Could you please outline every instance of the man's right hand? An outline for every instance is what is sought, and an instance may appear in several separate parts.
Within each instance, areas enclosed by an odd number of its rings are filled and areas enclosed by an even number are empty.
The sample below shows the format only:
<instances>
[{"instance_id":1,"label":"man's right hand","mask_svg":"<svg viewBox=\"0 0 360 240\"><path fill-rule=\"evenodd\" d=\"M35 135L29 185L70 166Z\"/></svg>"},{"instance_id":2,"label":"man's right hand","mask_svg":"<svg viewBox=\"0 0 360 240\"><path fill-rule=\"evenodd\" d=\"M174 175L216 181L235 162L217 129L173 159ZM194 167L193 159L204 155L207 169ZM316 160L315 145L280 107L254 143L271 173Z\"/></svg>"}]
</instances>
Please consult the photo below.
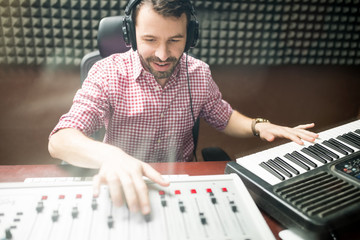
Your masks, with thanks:
<instances>
[{"instance_id":1,"label":"man's right hand","mask_svg":"<svg viewBox=\"0 0 360 240\"><path fill-rule=\"evenodd\" d=\"M150 165L128 155L119 148L105 143L95 141L86 136L78 130L70 128L60 130L51 136L49 143L49 151L52 157L64 160L72 165L89 168L99 168L99 172L94 178L93 184L94 188L94 195L98 195L100 190L100 184L108 184L112 200L115 205L120 206L126 202L131 212L140 210L144 214L150 213L150 204L147 186L143 178L144 176L164 187L170 184L162 178L161 174L151 167Z\"/></svg>"},{"instance_id":2,"label":"man's right hand","mask_svg":"<svg viewBox=\"0 0 360 240\"><path fill-rule=\"evenodd\" d=\"M114 149L115 152L106 155L102 163L98 174L93 177L94 197L99 194L101 184L107 184L109 188L110 194L114 205L119 206L123 205L125 201L130 211L135 212L140 210L142 214L146 215L150 213L150 203L147 185L145 183L143 176L147 177L154 182L162 186L168 186L170 183L163 179L160 173L153 169L150 165L132 157L126 154L120 150Z\"/></svg>"}]
</instances>

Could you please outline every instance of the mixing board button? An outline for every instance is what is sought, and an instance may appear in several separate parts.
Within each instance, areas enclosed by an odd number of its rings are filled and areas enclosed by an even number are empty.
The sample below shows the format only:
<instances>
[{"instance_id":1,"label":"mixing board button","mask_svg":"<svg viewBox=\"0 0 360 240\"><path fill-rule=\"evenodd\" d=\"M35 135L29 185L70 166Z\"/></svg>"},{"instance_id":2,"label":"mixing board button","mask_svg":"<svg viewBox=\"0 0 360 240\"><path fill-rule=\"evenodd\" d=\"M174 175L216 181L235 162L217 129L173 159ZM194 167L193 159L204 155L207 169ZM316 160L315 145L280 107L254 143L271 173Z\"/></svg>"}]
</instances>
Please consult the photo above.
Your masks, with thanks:
<instances>
[{"instance_id":1,"label":"mixing board button","mask_svg":"<svg viewBox=\"0 0 360 240\"><path fill-rule=\"evenodd\" d=\"M237 208L237 207L234 202L235 201L230 201L229 204L230 202L231 209L234 213L238 211Z\"/></svg>"},{"instance_id":2,"label":"mixing board button","mask_svg":"<svg viewBox=\"0 0 360 240\"><path fill-rule=\"evenodd\" d=\"M107 223L109 228L113 228L114 222L113 216L111 214L109 217L108 215Z\"/></svg>"},{"instance_id":3,"label":"mixing board button","mask_svg":"<svg viewBox=\"0 0 360 240\"><path fill-rule=\"evenodd\" d=\"M37 212L40 213L42 212L44 208L43 201L39 201L37 204L36 209Z\"/></svg>"},{"instance_id":4,"label":"mixing board button","mask_svg":"<svg viewBox=\"0 0 360 240\"><path fill-rule=\"evenodd\" d=\"M51 218L53 222L56 222L57 221L59 217L59 213L58 210L54 210Z\"/></svg>"},{"instance_id":5,"label":"mixing board button","mask_svg":"<svg viewBox=\"0 0 360 240\"><path fill-rule=\"evenodd\" d=\"M75 206L74 208L73 206L72 213L71 214L73 218L77 218L79 213L78 209L79 208Z\"/></svg>"},{"instance_id":6,"label":"mixing board button","mask_svg":"<svg viewBox=\"0 0 360 240\"><path fill-rule=\"evenodd\" d=\"M93 197L91 205L92 210L96 210L98 205L95 197L94 199Z\"/></svg>"},{"instance_id":7,"label":"mixing board button","mask_svg":"<svg viewBox=\"0 0 360 240\"><path fill-rule=\"evenodd\" d=\"M184 213L185 211L185 207L183 202L181 201L179 201L179 206L180 212Z\"/></svg>"},{"instance_id":8,"label":"mixing board button","mask_svg":"<svg viewBox=\"0 0 360 240\"><path fill-rule=\"evenodd\" d=\"M8 240L12 239L12 235L11 230L12 229L8 228L5 230L5 239L10 239Z\"/></svg>"},{"instance_id":9,"label":"mixing board button","mask_svg":"<svg viewBox=\"0 0 360 240\"><path fill-rule=\"evenodd\" d=\"M202 213L199 213L201 223L204 225L208 224L207 223L206 217L205 217L204 213L200 212Z\"/></svg>"}]
</instances>

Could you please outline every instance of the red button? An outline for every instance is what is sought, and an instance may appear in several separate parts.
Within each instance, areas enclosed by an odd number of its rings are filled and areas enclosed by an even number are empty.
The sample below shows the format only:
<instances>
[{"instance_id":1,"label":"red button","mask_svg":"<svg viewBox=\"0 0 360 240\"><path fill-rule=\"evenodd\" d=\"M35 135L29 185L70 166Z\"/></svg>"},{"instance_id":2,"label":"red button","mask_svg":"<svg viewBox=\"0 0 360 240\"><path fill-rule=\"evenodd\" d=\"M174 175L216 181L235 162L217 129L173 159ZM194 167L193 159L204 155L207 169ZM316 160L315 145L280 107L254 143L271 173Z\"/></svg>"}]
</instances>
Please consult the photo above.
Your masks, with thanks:
<instances>
[{"instance_id":1,"label":"red button","mask_svg":"<svg viewBox=\"0 0 360 240\"><path fill-rule=\"evenodd\" d=\"M165 195L165 191L161 190L159 191L159 195Z\"/></svg>"},{"instance_id":2,"label":"red button","mask_svg":"<svg viewBox=\"0 0 360 240\"><path fill-rule=\"evenodd\" d=\"M196 189L191 189L191 193L194 194L198 193L197 192Z\"/></svg>"},{"instance_id":3,"label":"red button","mask_svg":"<svg viewBox=\"0 0 360 240\"><path fill-rule=\"evenodd\" d=\"M227 188L223 187L225 188L222 188L223 193L224 192L227 192Z\"/></svg>"},{"instance_id":4,"label":"red button","mask_svg":"<svg viewBox=\"0 0 360 240\"><path fill-rule=\"evenodd\" d=\"M212 193L212 189L211 188L207 188L206 191L208 193Z\"/></svg>"},{"instance_id":5,"label":"red button","mask_svg":"<svg viewBox=\"0 0 360 240\"><path fill-rule=\"evenodd\" d=\"M181 191L179 190L175 190L175 194L177 195L181 194Z\"/></svg>"},{"instance_id":6,"label":"red button","mask_svg":"<svg viewBox=\"0 0 360 240\"><path fill-rule=\"evenodd\" d=\"M81 194L77 194L76 197L77 199L81 199L82 197L82 195Z\"/></svg>"},{"instance_id":7,"label":"red button","mask_svg":"<svg viewBox=\"0 0 360 240\"><path fill-rule=\"evenodd\" d=\"M59 199L64 199L65 197L65 195L59 195Z\"/></svg>"},{"instance_id":8,"label":"red button","mask_svg":"<svg viewBox=\"0 0 360 240\"><path fill-rule=\"evenodd\" d=\"M43 196L42 196L41 200L47 200L48 197L45 195Z\"/></svg>"}]
</instances>

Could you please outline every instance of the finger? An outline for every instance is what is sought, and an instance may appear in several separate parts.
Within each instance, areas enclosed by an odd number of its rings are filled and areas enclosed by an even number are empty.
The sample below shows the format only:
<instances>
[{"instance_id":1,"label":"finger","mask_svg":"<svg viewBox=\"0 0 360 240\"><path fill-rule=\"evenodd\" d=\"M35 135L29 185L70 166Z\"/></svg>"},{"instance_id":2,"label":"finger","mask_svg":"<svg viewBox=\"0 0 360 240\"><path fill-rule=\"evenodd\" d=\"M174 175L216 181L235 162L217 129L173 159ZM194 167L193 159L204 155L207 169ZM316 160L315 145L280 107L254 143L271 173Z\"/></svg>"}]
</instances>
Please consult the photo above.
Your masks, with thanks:
<instances>
[{"instance_id":1,"label":"finger","mask_svg":"<svg viewBox=\"0 0 360 240\"><path fill-rule=\"evenodd\" d=\"M169 186L170 182L164 179L161 174L149 165L150 164L143 163L143 175L147 177L154 182L162 186Z\"/></svg>"},{"instance_id":2,"label":"finger","mask_svg":"<svg viewBox=\"0 0 360 240\"><path fill-rule=\"evenodd\" d=\"M93 195L94 197L98 197L100 193L101 179L99 175L100 174L96 174L93 178Z\"/></svg>"},{"instance_id":3,"label":"finger","mask_svg":"<svg viewBox=\"0 0 360 240\"><path fill-rule=\"evenodd\" d=\"M151 210L150 207L150 202L149 197L148 188L146 184L141 175L140 176L134 177L133 180L139 202L141 212L145 215L149 214Z\"/></svg>"},{"instance_id":4,"label":"finger","mask_svg":"<svg viewBox=\"0 0 360 240\"><path fill-rule=\"evenodd\" d=\"M130 175L124 176L124 174L123 174L120 179L122 186L122 187L127 204L128 207L131 212L138 212L139 208L138 194L137 193L134 184L133 180Z\"/></svg>"},{"instance_id":5,"label":"finger","mask_svg":"<svg viewBox=\"0 0 360 240\"><path fill-rule=\"evenodd\" d=\"M305 130L301 130L303 129L299 130L298 131L298 136L303 139L309 142L314 142L319 135L315 133Z\"/></svg>"},{"instance_id":6,"label":"finger","mask_svg":"<svg viewBox=\"0 0 360 240\"><path fill-rule=\"evenodd\" d=\"M119 207L123 205L124 203L122 186L120 181L118 177L115 173L111 173L106 176L106 179L108 186L111 198L114 205Z\"/></svg>"},{"instance_id":7,"label":"finger","mask_svg":"<svg viewBox=\"0 0 360 240\"><path fill-rule=\"evenodd\" d=\"M313 123L309 123L311 124L307 124L299 125L293 128L298 129L307 129L312 128L316 125Z\"/></svg>"}]
</instances>

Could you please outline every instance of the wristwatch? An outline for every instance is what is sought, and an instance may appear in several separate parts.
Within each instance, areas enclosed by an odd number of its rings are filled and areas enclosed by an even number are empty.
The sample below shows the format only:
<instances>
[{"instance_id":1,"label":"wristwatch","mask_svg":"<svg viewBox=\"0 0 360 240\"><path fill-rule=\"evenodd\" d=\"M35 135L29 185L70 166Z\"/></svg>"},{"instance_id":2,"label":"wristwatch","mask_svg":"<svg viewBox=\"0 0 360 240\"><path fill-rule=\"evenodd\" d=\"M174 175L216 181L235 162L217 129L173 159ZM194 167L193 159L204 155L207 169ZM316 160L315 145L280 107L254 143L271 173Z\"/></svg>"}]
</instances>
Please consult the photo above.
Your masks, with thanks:
<instances>
[{"instance_id":1,"label":"wristwatch","mask_svg":"<svg viewBox=\"0 0 360 240\"><path fill-rule=\"evenodd\" d=\"M264 123L268 122L269 123L270 121L266 119L262 118L256 118L252 120L252 123L251 128L254 136L260 137L259 136L259 132L256 132L255 127L256 124L259 123Z\"/></svg>"}]
</instances>

